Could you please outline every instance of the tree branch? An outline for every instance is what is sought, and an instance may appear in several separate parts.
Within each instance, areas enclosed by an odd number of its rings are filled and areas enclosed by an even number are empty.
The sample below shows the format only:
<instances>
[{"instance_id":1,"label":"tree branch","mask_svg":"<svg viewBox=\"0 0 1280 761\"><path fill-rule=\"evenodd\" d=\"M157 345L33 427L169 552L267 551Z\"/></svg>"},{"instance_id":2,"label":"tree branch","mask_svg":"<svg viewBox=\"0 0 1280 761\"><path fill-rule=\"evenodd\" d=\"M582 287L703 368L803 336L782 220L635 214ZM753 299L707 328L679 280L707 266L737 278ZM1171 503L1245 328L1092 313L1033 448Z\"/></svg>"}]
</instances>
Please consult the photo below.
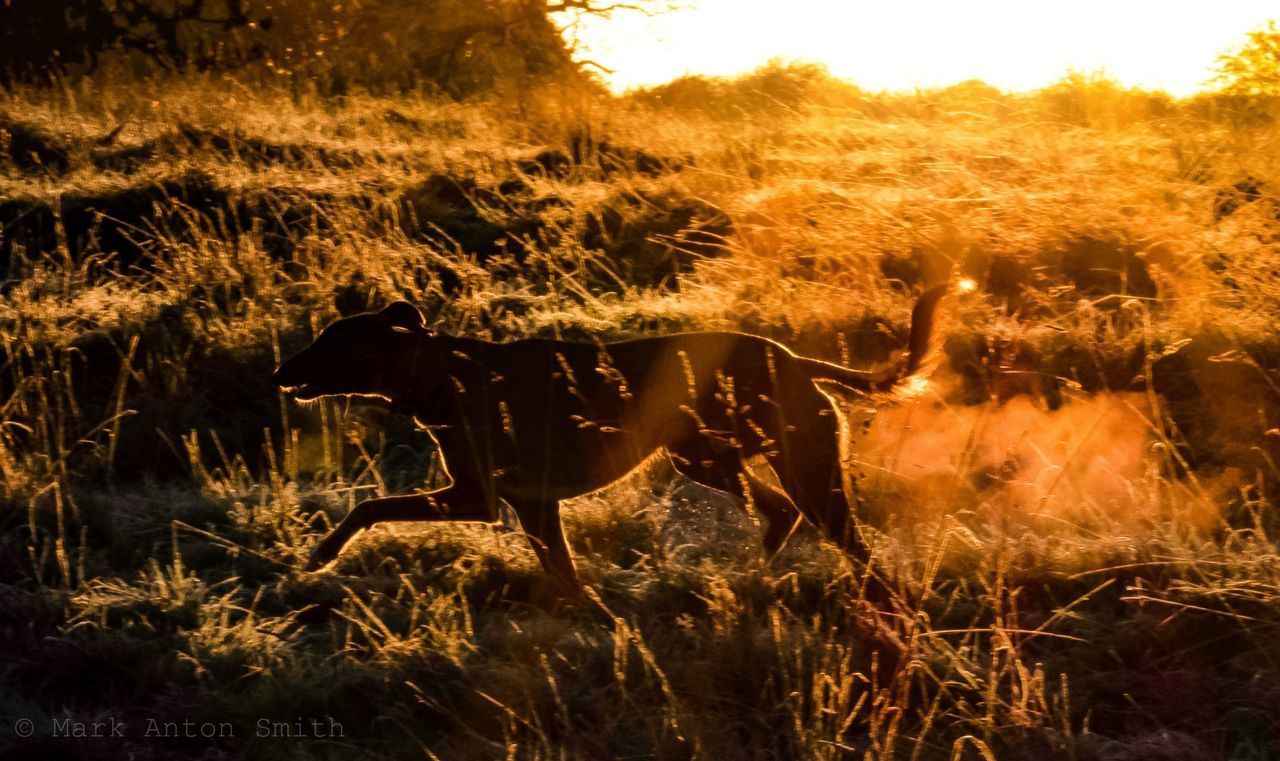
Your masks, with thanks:
<instances>
[{"instance_id":1,"label":"tree branch","mask_svg":"<svg viewBox=\"0 0 1280 761\"><path fill-rule=\"evenodd\" d=\"M615 73L615 70L607 67L594 60L588 59L577 59L576 62L581 65L594 68L604 73L609 74Z\"/></svg>"},{"instance_id":2,"label":"tree branch","mask_svg":"<svg viewBox=\"0 0 1280 761\"><path fill-rule=\"evenodd\" d=\"M648 16L652 16L672 10L677 6L675 2L645 2L639 3L617 2L600 2L596 0L557 0L546 5L546 12L550 14L576 11L584 13L606 16L616 11L627 11L638 12Z\"/></svg>"}]
</instances>

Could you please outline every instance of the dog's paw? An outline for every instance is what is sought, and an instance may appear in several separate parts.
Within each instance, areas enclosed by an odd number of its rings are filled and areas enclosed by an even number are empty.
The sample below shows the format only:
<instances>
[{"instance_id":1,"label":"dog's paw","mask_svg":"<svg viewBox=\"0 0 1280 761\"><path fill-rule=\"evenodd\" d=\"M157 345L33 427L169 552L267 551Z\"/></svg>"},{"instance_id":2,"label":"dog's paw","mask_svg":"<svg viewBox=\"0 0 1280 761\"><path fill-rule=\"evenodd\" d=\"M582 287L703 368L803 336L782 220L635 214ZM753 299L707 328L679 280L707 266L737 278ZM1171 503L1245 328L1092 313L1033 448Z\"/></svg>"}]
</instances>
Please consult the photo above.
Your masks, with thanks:
<instances>
[{"instance_id":1,"label":"dog's paw","mask_svg":"<svg viewBox=\"0 0 1280 761\"><path fill-rule=\"evenodd\" d=\"M306 562L303 567L303 570L308 573L312 573L317 571L329 562L321 556L318 548L311 552Z\"/></svg>"},{"instance_id":2,"label":"dog's paw","mask_svg":"<svg viewBox=\"0 0 1280 761\"><path fill-rule=\"evenodd\" d=\"M533 603L545 612L552 615L561 615L578 608L581 604L584 592L579 584L558 584L549 580L534 597Z\"/></svg>"},{"instance_id":3,"label":"dog's paw","mask_svg":"<svg viewBox=\"0 0 1280 761\"><path fill-rule=\"evenodd\" d=\"M305 572L315 572L334 560L341 548L341 544L333 542L331 537L326 537L312 551L304 567Z\"/></svg>"}]
</instances>

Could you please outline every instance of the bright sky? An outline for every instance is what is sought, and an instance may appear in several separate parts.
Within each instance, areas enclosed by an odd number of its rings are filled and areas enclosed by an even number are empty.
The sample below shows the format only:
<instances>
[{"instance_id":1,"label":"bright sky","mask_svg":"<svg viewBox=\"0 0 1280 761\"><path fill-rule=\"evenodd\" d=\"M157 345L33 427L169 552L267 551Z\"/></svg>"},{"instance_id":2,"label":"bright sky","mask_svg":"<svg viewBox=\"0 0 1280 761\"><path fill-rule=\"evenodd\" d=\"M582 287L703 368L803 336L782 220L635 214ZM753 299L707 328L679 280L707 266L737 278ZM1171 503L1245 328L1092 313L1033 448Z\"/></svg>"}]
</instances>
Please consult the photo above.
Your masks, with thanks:
<instances>
[{"instance_id":1,"label":"bright sky","mask_svg":"<svg viewBox=\"0 0 1280 761\"><path fill-rule=\"evenodd\" d=\"M1273 0L1062 0L971 0L684 0L684 9L651 17L619 12L611 20L585 20L580 33L586 56L616 71L608 79L616 90L661 83L687 73L729 75L751 70L771 57L826 63L832 73L872 90L909 90L978 78L1006 90L1032 90L1061 78L1068 70L1101 71L1125 84L1166 90L1177 95L1191 94L1208 79L1217 55L1242 43L1247 32L1280 14L1280 4Z\"/></svg>"}]
</instances>

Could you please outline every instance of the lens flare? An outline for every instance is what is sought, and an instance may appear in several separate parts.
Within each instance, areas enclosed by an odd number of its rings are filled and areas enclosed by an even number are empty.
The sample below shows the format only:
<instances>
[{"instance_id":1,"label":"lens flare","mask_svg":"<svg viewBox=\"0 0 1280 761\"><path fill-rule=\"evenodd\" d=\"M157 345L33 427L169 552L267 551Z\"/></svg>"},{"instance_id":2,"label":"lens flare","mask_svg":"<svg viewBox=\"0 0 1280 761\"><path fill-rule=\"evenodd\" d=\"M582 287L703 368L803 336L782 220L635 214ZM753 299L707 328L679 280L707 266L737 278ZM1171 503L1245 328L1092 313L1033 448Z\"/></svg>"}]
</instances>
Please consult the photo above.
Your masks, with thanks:
<instances>
[{"instance_id":1,"label":"lens flare","mask_svg":"<svg viewBox=\"0 0 1280 761\"><path fill-rule=\"evenodd\" d=\"M917 375L910 378L903 384L898 389L896 393L900 397L908 399L912 399L920 397L928 391L931 385L930 379L926 377Z\"/></svg>"}]
</instances>

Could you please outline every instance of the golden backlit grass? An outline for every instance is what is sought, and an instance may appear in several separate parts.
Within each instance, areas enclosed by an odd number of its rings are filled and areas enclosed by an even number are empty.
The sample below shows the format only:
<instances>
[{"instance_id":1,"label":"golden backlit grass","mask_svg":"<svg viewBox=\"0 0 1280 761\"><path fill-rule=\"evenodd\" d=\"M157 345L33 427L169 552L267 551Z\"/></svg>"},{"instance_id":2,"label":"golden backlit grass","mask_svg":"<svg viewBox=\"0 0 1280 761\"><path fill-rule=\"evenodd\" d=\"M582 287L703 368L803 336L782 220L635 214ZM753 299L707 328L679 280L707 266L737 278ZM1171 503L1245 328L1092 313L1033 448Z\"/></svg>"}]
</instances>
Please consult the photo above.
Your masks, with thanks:
<instances>
[{"instance_id":1,"label":"golden backlit grass","mask_svg":"<svg viewBox=\"0 0 1280 761\"><path fill-rule=\"evenodd\" d=\"M299 100L214 81L23 92L0 101L0 118L64 149L67 167L0 157L0 202L55 208L166 182L216 191L173 200L130 220L131 262L57 222L51 247L11 247L0 299L0 619L9 642L0 709L12 716L180 720L231 721L240 731L217 747L262 757L597 758L1269 758L1280 752L1276 516L1280 365L1275 126L1212 118L1184 103L1133 116L1134 100L1083 89L992 101L984 91L707 114L565 93L463 105L425 100ZM743 329L775 336L808 353L861 365L883 362L904 343L913 287L963 274L978 287L951 300L944 366L923 393L850 432L849 474L865 495L864 519L880 570L896 579L903 599L878 613L860 598L865 572L805 529L772 564L759 562L756 528L729 498L677 479L660 465L568 506L569 532L590 592L579 609L552 616L537 607L542 576L521 534L500 525L373 530L322 574L298 571L317 534L360 499L415 488L440 477L422 435L374 407L331 401L300 409L270 388L271 367L344 309L411 298L440 329L497 339L528 335L621 337L691 328ZM431 175L471 179L496 230L537 218L519 259L511 246L482 260L422 219L406 226L403 199ZM256 720L334 716L344 738L255 739ZM690 248L667 225L677 208L719 209L718 250ZM548 148L580 161L561 172L522 164ZM198 744L125 743L139 754L197 755ZM415 208L447 214L434 196ZM1047 378L1063 400L1049 409Z\"/></svg>"}]
</instances>

